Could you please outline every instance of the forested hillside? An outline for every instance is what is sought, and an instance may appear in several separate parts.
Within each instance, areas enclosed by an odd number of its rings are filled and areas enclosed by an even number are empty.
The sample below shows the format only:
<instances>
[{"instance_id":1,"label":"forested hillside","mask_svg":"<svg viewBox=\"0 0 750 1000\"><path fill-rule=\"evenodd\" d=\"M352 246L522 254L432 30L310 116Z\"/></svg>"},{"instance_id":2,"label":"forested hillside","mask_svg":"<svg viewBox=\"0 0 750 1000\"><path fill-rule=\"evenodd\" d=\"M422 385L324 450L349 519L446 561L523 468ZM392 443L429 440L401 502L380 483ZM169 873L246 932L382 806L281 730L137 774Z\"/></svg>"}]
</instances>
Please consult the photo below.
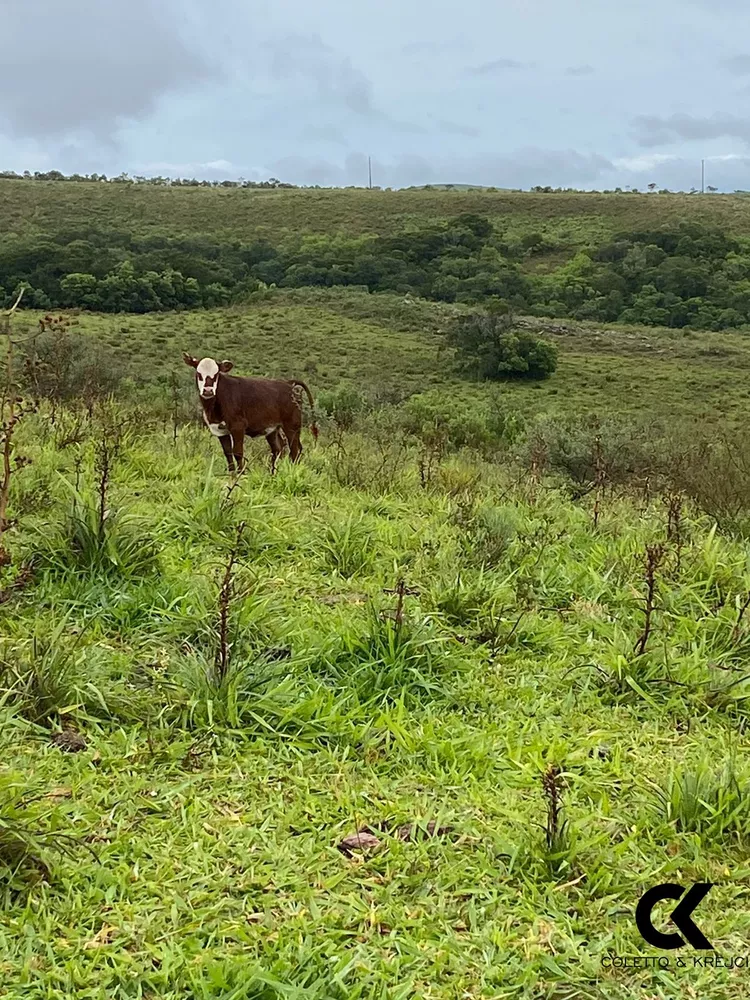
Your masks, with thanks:
<instances>
[{"instance_id":1,"label":"forested hillside","mask_svg":"<svg viewBox=\"0 0 750 1000\"><path fill-rule=\"evenodd\" d=\"M482 303L499 297L518 313L604 322L718 330L741 327L750 322L750 201L743 196L535 194L482 191L321 191L317 190L172 187L119 183L3 180L0 184L0 206L6 229L0 241L0 299L8 305L25 286L24 306L40 309L80 308L109 313L208 308L265 297L272 288L355 286L374 292L393 292L445 302Z\"/></svg>"}]
</instances>

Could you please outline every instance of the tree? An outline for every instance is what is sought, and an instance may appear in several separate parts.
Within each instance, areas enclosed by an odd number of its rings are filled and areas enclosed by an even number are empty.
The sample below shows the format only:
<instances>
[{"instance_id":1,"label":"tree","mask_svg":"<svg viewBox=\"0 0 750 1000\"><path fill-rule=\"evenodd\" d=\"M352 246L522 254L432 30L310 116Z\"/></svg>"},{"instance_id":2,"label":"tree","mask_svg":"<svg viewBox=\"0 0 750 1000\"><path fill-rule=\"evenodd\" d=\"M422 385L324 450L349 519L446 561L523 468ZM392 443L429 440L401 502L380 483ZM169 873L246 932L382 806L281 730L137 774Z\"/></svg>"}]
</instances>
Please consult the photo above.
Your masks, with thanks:
<instances>
[{"instance_id":1,"label":"tree","mask_svg":"<svg viewBox=\"0 0 750 1000\"><path fill-rule=\"evenodd\" d=\"M524 331L513 331L513 316L503 302L493 302L486 311L473 313L460 318L447 337L448 344L455 349L460 368L465 372L483 380L498 380L508 378L544 379L555 371L557 366L557 347Z\"/></svg>"},{"instance_id":2,"label":"tree","mask_svg":"<svg viewBox=\"0 0 750 1000\"><path fill-rule=\"evenodd\" d=\"M62 297L62 304L66 306L75 306L87 308L93 308L96 304L96 296L97 280L94 275L85 273L70 273L60 280L60 289Z\"/></svg>"}]
</instances>

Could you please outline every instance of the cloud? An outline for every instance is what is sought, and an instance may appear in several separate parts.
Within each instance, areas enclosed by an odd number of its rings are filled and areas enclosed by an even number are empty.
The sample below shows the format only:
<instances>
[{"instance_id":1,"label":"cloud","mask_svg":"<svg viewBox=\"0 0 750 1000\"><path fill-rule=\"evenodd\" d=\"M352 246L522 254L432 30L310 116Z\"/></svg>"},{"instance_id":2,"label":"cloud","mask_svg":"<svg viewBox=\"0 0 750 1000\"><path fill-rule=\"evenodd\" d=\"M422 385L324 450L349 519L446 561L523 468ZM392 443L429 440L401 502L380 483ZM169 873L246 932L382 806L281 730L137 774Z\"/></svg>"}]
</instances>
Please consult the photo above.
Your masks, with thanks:
<instances>
[{"instance_id":1,"label":"cloud","mask_svg":"<svg viewBox=\"0 0 750 1000\"><path fill-rule=\"evenodd\" d=\"M112 142L116 132L125 121L142 119L154 112L161 97L172 91L181 90L221 77L219 67L181 36L182 16L194 0L127 0L126 4L97 0L7 0L3 6L3 76L5 84L0 91L0 130L12 136L62 140L69 136L88 134L105 143Z\"/></svg>"},{"instance_id":2,"label":"cloud","mask_svg":"<svg viewBox=\"0 0 750 1000\"><path fill-rule=\"evenodd\" d=\"M723 60L722 65L732 74L738 76L743 76L750 75L750 55L744 54L740 54Z\"/></svg>"},{"instance_id":3,"label":"cloud","mask_svg":"<svg viewBox=\"0 0 750 1000\"><path fill-rule=\"evenodd\" d=\"M397 157L389 160L373 158L373 183L381 187L401 187L434 183L470 183L498 187L527 188L537 185L570 186L590 184L603 178L615 168L612 161L596 153L581 153L574 150L549 150L527 147L508 155L480 154L469 156L441 156L431 157L415 155ZM332 186L365 185L367 177L367 155L353 152L342 163L296 155L281 159L269 165L273 175L293 183Z\"/></svg>"},{"instance_id":4,"label":"cloud","mask_svg":"<svg viewBox=\"0 0 750 1000\"><path fill-rule=\"evenodd\" d=\"M422 54L434 55L440 52L452 52L465 51L471 48L471 44L467 39L459 37L455 37L441 41L416 41L404 44L400 48L401 53L408 56L414 56Z\"/></svg>"},{"instance_id":5,"label":"cloud","mask_svg":"<svg viewBox=\"0 0 750 1000\"><path fill-rule=\"evenodd\" d=\"M576 77L588 76L595 72L594 67L588 64L580 64L582 65L569 66L565 68L565 74L569 76Z\"/></svg>"},{"instance_id":6,"label":"cloud","mask_svg":"<svg viewBox=\"0 0 750 1000\"><path fill-rule=\"evenodd\" d=\"M244 171L236 165L223 159L213 161L201 162L167 162L161 161L144 163L136 166L133 170L133 175L154 176L162 176L174 178L195 178L211 180L237 179L241 176L247 179L261 179L257 171Z\"/></svg>"},{"instance_id":7,"label":"cloud","mask_svg":"<svg viewBox=\"0 0 750 1000\"><path fill-rule=\"evenodd\" d=\"M320 125L309 124L301 131L301 136L302 140L320 141L338 144L345 144L345 139L341 130L335 126L330 124Z\"/></svg>"},{"instance_id":8,"label":"cloud","mask_svg":"<svg viewBox=\"0 0 750 1000\"><path fill-rule=\"evenodd\" d=\"M412 134L423 134L428 131L423 125L390 116L375 105L372 81L352 63L351 59L327 44L317 35L288 34L265 43L265 48L270 58L269 68L272 79L290 84L295 94L308 98L312 95L316 102L331 110L343 110L358 118L387 125L391 131Z\"/></svg>"},{"instance_id":9,"label":"cloud","mask_svg":"<svg viewBox=\"0 0 750 1000\"><path fill-rule=\"evenodd\" d=\"M461 135L469 137L476 137L481 134L480 130L472 126L441 119L437 122L436 126L439 131L446 134Z\"/></svg>"},{"instance_id":10,"label":"cloud","mask_svg":"<svg viewBox=\"0 0 750 1000\"><path fill-rule=\"evenodd\" d=\"M666 164L680 160L680 157L673 154L654 153L637 156L617 158L613 160L613 166L618 169L625 171L638 173L645 172L650 172Z\"/></svg>"},{"instance_id":11,"label":"cloud","mask_svg":"<svg viewBox=\"0 0 750 1000\"><path fill-rule=\"evenodd\" d=\"M373 100L372 83L360 70L353 66L351 60L323 42L318 35L290 34L266 43L270 56L270 72L276 80L290 81L306 87L312 85L318 98L328 104L343 105L356 115L367 117L376 114Z\"/></svg>"},{"instance_id":12,"label":"cloud","mask_svg":"<svg viewBox=\"0 0 750 1000\"><path fill-rule=\"evenodd\" d=\"M476 66L468 68L466 72L470 75L477 76L491 75L511 70L519 70L529 68L532 64L522 62L509 58L502 58Z\"/></svg>"},{"instance_id":13,"label":"cloud","mask_svg":"<svg viewBox=\"0 0 750 1000\"><path fill-rule=\"evenodd\" d=\"M638 116L633 120L637 143L643 147L650 147L673 144L683 141L706 140L728 137L739 139L750 144L750 120L726 113L718 113L710 117L692 116L688 114L680 113L665 117L644 115Z\"/></svg>"}]
</instances>

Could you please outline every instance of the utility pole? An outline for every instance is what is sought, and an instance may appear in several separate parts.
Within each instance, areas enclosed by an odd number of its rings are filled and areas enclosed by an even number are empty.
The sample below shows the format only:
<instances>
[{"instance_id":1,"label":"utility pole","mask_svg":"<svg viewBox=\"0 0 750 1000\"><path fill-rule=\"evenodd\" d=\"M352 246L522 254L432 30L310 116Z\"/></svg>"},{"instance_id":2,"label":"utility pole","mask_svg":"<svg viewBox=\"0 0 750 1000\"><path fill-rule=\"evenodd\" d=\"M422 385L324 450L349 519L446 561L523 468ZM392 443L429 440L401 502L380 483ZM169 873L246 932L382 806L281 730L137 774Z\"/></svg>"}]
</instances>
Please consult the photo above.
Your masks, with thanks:
<instances>
[{"instance_id":1,"label":"utility pole","mask_svg":"<svg viewBox=\"0 0 750 1000\"><path fill-rule=\"evenodd\" d=\"M369 189L372 189L372 173L371 158L372 157L368 156L368 185Z\"/></svg>"},{"instance_id":2,"label":"utility pole","mask_svg":"<svg viewBox=\"0 0 750 1000\"><path fill-rule=\"evenodd\" d=\"M701 161L701 193L704 194L705 192L705 161L703 158Z\"/></svg>"}]
</instances>

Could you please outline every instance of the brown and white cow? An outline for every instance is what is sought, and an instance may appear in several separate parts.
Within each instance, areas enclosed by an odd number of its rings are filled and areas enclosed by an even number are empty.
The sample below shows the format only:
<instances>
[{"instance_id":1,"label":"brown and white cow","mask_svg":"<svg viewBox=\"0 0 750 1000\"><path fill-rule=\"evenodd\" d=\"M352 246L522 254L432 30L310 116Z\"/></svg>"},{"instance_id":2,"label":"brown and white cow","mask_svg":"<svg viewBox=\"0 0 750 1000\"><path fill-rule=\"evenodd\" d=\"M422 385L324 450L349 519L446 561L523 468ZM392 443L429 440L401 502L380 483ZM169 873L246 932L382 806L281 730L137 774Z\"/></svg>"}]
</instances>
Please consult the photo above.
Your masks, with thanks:
<instances>
[{"instance_id":1,"label":"brown and white cow","mask_svg":"<svg viewBox=\"0 0 750 1000\"><path fill-rule=\"evenodd\" d=\"M233 362L227 361L217 362L210 358L197 359L183 352L183 361L195 370L196 383L202 408L204 421L213 435L219 438L231 473L236 461L238 472L244 468L244 437L265 436L271 450L271 472L275 471L276 462L288 441L292 463L298 461L302 451L300 436L302 424L302 402L300 388L306 393L313 413L311 432L317 440L318 429L315 419L313 398L307 385L299 380L277 380L231 376L227 373L233 368Z\"/></svg>"}]
</instances>

